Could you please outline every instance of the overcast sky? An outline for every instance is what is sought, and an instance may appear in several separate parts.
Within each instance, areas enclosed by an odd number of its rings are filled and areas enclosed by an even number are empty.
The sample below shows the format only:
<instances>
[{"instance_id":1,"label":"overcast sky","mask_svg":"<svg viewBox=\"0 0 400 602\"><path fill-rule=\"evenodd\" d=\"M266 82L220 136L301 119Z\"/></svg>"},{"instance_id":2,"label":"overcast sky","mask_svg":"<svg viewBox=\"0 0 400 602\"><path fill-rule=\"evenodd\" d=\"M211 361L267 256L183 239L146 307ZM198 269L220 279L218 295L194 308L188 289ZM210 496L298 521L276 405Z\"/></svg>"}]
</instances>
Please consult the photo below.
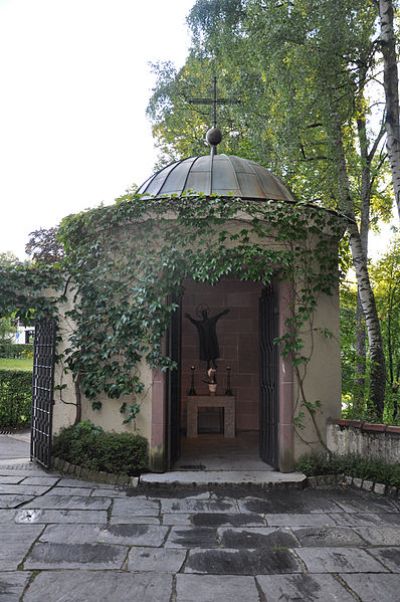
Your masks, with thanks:
<instances>
[{"instance_id":1,"label":"overcast sky","mask_svg":"<svg viewBox=\"0 0 400 602\"><path fill-rule=\"evenodd\" d=\"M98 204L102 201L109 202L121 194L133 183L139 184L151 174L157 157L145 111L154 81L148 62L171 60L180 66L184 62L189 42L185 18L195 0L0 0L0 232L0 251L12 251L22 258L29 232L37 228L54 226L63 216Z\"/></svg>"},{"instance_id":2,"label":"overcast sky","mask_svg":"<svg viewBox=\"0 0 400 602\"><path fill-rule=\"evenodd\" d=\"M178 67L184 63L189 42L185 18L195 0L0 0L0 251L12 251L23 259L29 231L57 224L63 216L103 202L110 202L134 183L139 184L151 174L157 157L145 112L154 82L149 63L161 60L173 60ZM374 256L388 238L387 233L371 239L371 249Z\"/></svg>"}]
</instances>

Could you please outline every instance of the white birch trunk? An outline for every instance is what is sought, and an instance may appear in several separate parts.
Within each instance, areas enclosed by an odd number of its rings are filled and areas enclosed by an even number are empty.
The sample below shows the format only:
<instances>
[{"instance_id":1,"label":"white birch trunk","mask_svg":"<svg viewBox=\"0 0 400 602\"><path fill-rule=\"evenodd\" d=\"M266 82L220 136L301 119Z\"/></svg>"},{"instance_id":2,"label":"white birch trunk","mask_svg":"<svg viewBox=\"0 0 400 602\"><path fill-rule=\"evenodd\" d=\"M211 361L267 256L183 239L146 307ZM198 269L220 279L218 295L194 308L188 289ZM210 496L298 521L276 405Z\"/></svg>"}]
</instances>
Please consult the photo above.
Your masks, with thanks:
<instances>
[{"instance_id":1,"label":"white birch trunk","mask_svg":"<svg viewBox=\"0 0 400 602\"><path fill-rule=\"evenodd\" d=\"M399 109L398 72L396 52L396 47L394 27L394 17L393 4L392 0L379 0L380 27L381 26L380 38L384 64L384 85L386 101L386 119L385 123L387 135L387 147L392 176L392 180L398 212L400 218L400 132Z\"/></svg>"},{"instance_id":2,"label":"white birch trunk","mask_svg":"<svg viewBox=\"0 0 400 602\"><path fill-rule=\"evenodd\" d=\"M384 407L386 377L385 360L380 324L377 313L375 300L369 277L367 258L364 251L360 233L355 218L353 202L351 195L344 150L340 121L337 118L335 126L337 159L341 210L348 218L348 229L354 268L356 273L358 292L365 319L369 342L371 365L370 378L369 401L374 407L377 419L382 419Z\"/></svg>"}]
</instances>

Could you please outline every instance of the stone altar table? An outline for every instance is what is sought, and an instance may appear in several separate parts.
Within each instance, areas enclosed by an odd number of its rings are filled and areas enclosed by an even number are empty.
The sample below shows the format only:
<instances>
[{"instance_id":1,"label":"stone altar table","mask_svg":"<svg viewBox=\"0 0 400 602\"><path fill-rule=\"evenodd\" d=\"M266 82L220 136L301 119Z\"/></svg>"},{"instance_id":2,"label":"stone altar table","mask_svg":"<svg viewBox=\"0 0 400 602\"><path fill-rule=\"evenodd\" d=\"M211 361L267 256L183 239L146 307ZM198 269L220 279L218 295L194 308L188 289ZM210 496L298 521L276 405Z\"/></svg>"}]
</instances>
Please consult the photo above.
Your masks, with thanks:
<instances>
[{"instance_id":1,"label":"stone altar table","mask_svg":"<svg viewBox=\"0 0 400 602\"><path fill-rule=\"evenodd\" d=\"M187 402L187 438L194 438L198 437L198 409L202 407L224 408L224 438L235 438L235 396L219 395L197 395L195 396L189 396Z\"/></svg>"}]
</instances>

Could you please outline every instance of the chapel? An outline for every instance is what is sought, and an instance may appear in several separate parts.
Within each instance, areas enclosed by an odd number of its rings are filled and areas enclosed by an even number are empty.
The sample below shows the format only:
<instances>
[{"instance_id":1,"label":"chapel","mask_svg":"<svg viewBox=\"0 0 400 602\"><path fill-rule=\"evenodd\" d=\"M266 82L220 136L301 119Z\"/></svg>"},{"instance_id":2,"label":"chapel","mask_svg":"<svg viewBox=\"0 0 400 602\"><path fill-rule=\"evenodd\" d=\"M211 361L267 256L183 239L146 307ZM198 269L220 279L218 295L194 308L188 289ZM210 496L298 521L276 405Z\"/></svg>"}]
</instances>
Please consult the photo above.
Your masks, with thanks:
<instances>
[{"instance_id":1,"label":"chapel","mask_svg":"<svg viewBox=\"0 0 400 602\"><path fill-rule=\"evenodd\" d=\"M134 427L148 440L151 470L161 472L171 470L225 470L244 469L293 471L296 461L302 454L321 448L326 435L326 423L339 417L341 377L339 341L339 301L337 284L329 294L319 293L313 317L312 328L301 333L305 348L314 350L300 382L290 355L283 356L276 341L287 334L292 310L298 302L296 277L290 281L281 278L276 264L276 276L267 287L258 281L238 280L234 274L220 280L213 285L186 278L165 338L165 352L176 361L177 370L163 372L143 363L140 368L145 387L140 399L141 409ZM165 198L199 194L256 203L285 203L289 209L298 202L279 177L255 162L239 157L217 153L222 133L215 126L206 134L210 153L174 162L149 177L137 191L145 198ZM119 411L120 401L105 398L101 411L94 410L88 400L82 399L82 417L111 431L132 431L133 426L122 422ZM53 434L74 422L74 407L67 402L75 396L72 378L69 374L63 376L63 403L55 398L53 413ZM60 339L58 353L67 346L74 327L65 316L73 301L72 295L60 310ZM303 244L316 245L319 236L329 239L332 248L337 250L338 235L327 230L314 234ZM302 409L302 396L306 393L308 399L317 401L319 409L313 417ZM241 228L240 220L232 220L231 231ZM263 243L275 248L278 243L272 239ZM56 365L55 381L64 368ZM322 331L330 332L331 336L323 336ZM301 412L302 424L297 419Z\"/></svg>"}]
</instances>

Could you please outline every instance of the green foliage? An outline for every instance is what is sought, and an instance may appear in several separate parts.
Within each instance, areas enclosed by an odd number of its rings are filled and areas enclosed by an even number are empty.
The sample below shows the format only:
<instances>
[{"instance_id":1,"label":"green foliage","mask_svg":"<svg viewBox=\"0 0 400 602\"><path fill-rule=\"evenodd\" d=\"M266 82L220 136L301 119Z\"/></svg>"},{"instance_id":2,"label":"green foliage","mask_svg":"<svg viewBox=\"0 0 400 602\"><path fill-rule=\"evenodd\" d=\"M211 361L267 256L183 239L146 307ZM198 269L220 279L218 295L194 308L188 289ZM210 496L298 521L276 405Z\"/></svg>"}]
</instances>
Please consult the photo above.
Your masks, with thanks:
<instances>
[{"instance_id":1,"label":"green foliage","mask_svg":"<svg viewBox=\"0 0 400 602\"><path fill-rule=\"evenodd\" d=\"M13 370L0 370L0 426L16 428L29 425L31 417L32 387L32 372Z\"/></svg>"},{"instance_id":2,"label":"green foliage","mask_svg":"<svg viewBox=\"0 0 400 602\"><path fill-rule=\"evenodd\" d=\"M150 365L164 369L174 369L174 364L162 352L161 341L177 304L172 300L183 293L182 284L186 277L213 284L226 277L269 283L279 267L279 277L302 282L297 293L298 308L291 319L291 334L280 341L283 354L293 353L299 363L304 362L300 330L311 317L320 292L330 293L337 279L335 246L325 232L338 236L343 224L337 216L316 207L278 202L254 203L232 198L189 196L181 198L144 199L130 193L113 204L64 219L59 233L65 247L65 267L72 277L76 302L74 307L68 314L76 324L65 359L74 374L80 374L82 390L90 400L105 392L111 399L143 391L138 364L144 357ZM228 226L239 215L243 222L241 230L232 232ZM138 410L135 404L128 410L127 421L134 420ZM316 247L312 248L307 238L312 233L319 233ZM264 243L272 238L281 243L280 248ZM121 245L126 245L127 252L121 252Z\"/></svg>"},{"instance_id":3,"label":"green foliage","mask_svg":"<svg viewBox=\"0 0 400 602\"><path fill-rule=\"evenodd\" d=\"M138 435L129 433L109 433L87 421L83 421L75 425L64 429L53 439L53 454L57 457L76 465L81 466L90 470L136 475L146 470L148 463L147 440Z\"/></svg>"},{"instance_id":4,"label":"green foliage","mask_svg":"<svg viewBox=\"0 0 400 602\"><path fill-rule=\"evenodd\" d=\"M128 424L132 422L135 423L136 417L137 417L139 413L141 408L140 404L139 404L135 402L134 403L128 404L125 403L121 405L120 412L122 414L126 414L126 415L123 421L124 424Z\"/></svg>"},{"instance_id":5,"label":"green foliage","mask_svg":"<svg viewBox=\"0 0 400 602\"><path fill-rule=\"evenodd\" d=\"M0 341L0 358L14 358L18 359L27 358L33 358L33 344L18 344L12 343L8 341Z\"/></svg>"},{"instance_id":6,"label":"green foliage","mask_svg":"<svg viewBox=\"0 0 400 602\"><path fill-rule=\"evenodd\" d=\"M371 121L371 114L376 115L376 102L384 99L380 89L372 95L364 90L375 75L378 47L375 42L376 34L377 12L373 4L360 0L297 0L285 2L249 0L245 1L196 0L187 21L193 35L190 53L183 67L178 70L170 63L156 65L157 84L149 103L148 113L153 124L153 132L161 151L161 164L204 152L204 136L211 123L210 106L190 104L190 98L210 97L212 76L217 73L220 98L240 100L240 104L223 104L218 106L218 123L225 134L219 151L246 157L270 168L287 182L298 198L321 201L327 207L338 207L340 194L333 120L338 117L345 137L347 165L356 215L360 209L362 193L362 170L366 164L360 153L356 123L361 117L367 120L366 133L369 149L377 136L376 119ZM377 156L371 163L371 205L373 222L378 215L387 220L390 216L392 200L385 185L386 165L382 156Z\"/></svg>"},{"instance_id":7,"label":"green foliage","mask_svg":"<svg viewBox=\"0 0 400 602\"><path fill-rule=\"evenodd\" d=\"M352 454L341 456L333 454L329 455L323 454L313 454L303 456L296 465L296 469L309 476L335 474L340 474L373 481L396 487L400 487L400 464L388 464L379 460L369 459L358 455Z\"/></svg>"}]
</instances>

